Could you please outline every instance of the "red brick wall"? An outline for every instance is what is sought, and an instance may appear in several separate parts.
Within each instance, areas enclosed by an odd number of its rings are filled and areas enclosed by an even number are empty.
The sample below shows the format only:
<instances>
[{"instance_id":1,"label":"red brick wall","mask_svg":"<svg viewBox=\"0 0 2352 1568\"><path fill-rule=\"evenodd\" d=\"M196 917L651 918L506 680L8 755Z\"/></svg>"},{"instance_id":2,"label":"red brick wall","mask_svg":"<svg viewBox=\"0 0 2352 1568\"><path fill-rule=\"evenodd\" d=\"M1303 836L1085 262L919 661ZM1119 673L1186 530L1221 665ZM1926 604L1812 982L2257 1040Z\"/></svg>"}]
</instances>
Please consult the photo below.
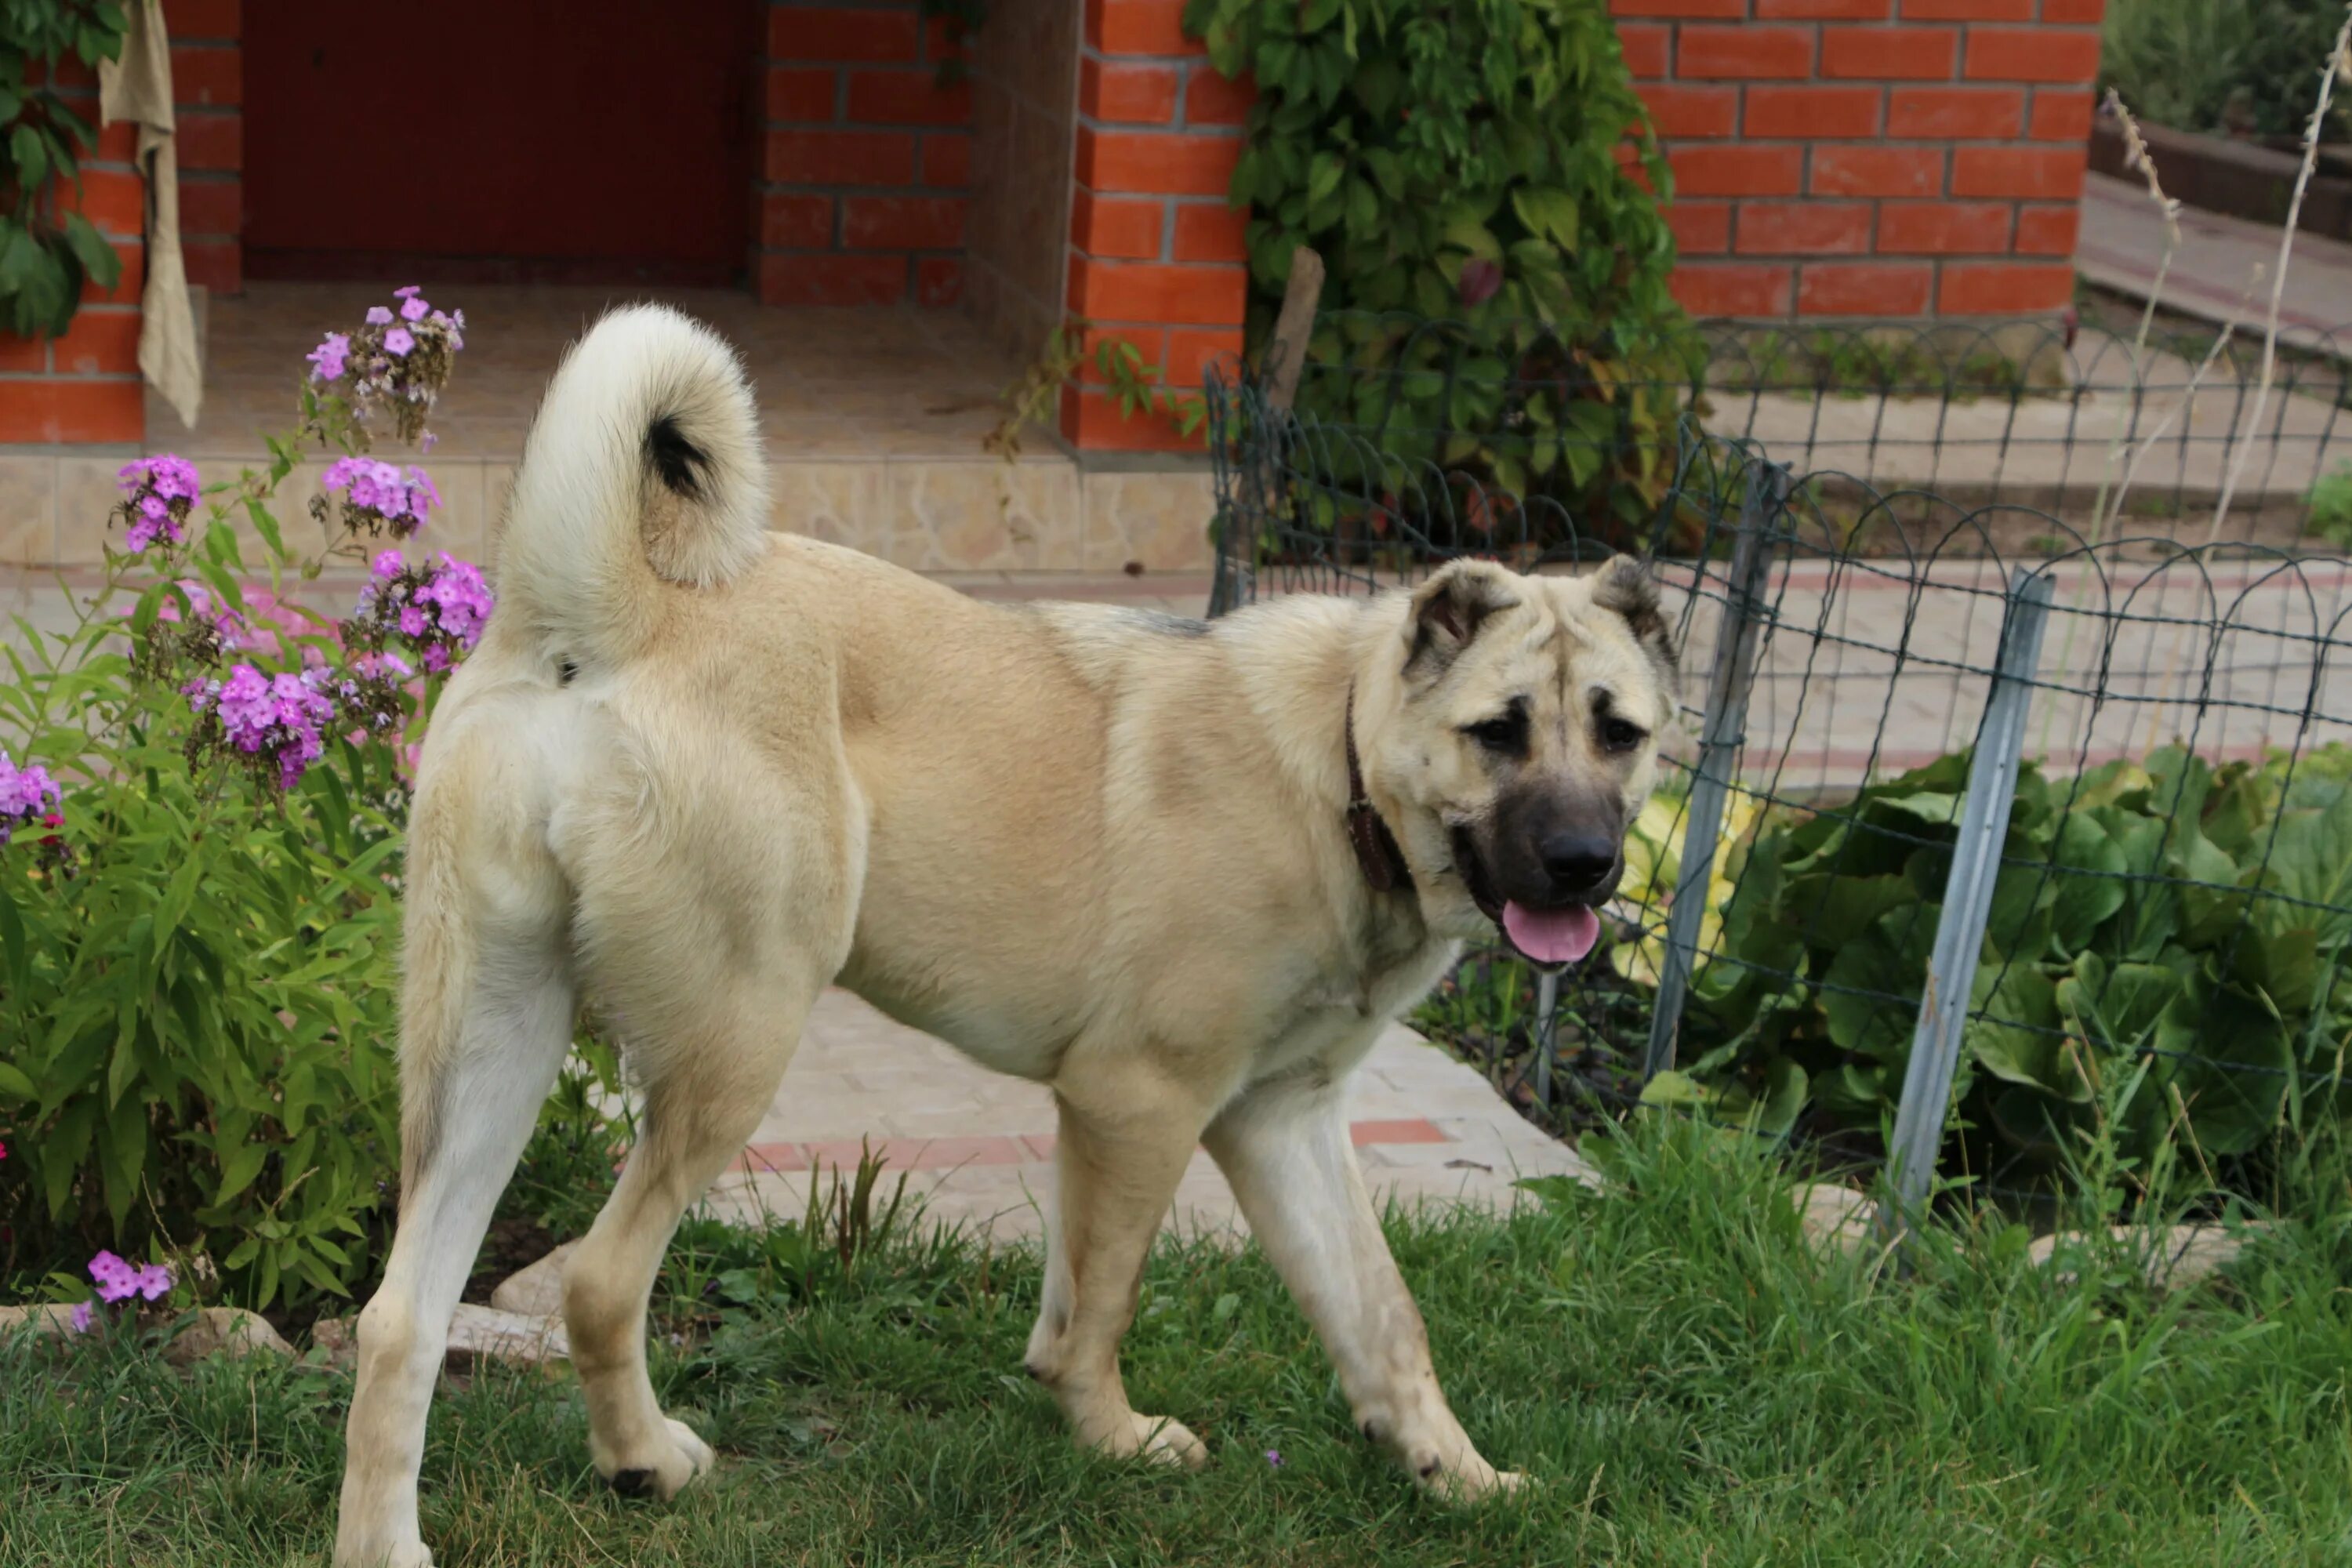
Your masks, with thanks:
<instances>
[{"instance_id":1,"label":"red brick wall","mask_svg":"<svg viewBox=\"0 0 2352 1568\"><path fill-rule=\"evenodd\" d=\"M62 191L67 210L79 209L112 243L123 264L121 279L110 291L86 288L82 304L64 335L52 339L26 339L0 334L0 445L137 443L143 438L143 387L136 365L143 254L144 187L130 162L135 146L132 128L121 124L102 132L98 146L81 165L80 188ZM99 120L95 77L79 69L64 69L58 77L75 110L93 125Z\"/></svg>"},{"instance_id":2,"label":"red brick wall","mask_svg":"<svg viewBox=\"0 0 2352 1568\"><path fill-rule=\"evenodd\" d=\"M970 85L941 86L937 78L945 38L937 25L927 35L913 0L850 5L773 0L768 13L763 180L757 194L755 276L761 301L776 305L953 304L961 293L971 144Z\"/></svg>"},{"instance_id":3,"label":"red brick wall","mask_svg":"<svg viewBox=\"0 0 2352 1568\"><path fill-rule=\"evenodd\" d=\"M242 291L242 67L240 0L164 0L165 25L172 47L183 255L189 282L218 293L235 294Z\"/></svg>"},{"instance_id":4,"label":"red brick wall","mask_svg":"<svg viewBox=\"0 0 2352 1568\"><path fill-rule=\"evenodd\" d=\"M1748 317L2027 316L2054 312L2068 304L2104 0L1612 0L1626 57L1668 149L1676 197L1666 211L1681 248L1674 290L1695 314Z\"/></svg>"},{"instance_id":5,"label":"red brick wall","mask_svg":"<svg viewBox=\"0 0 2352 1568\"><path fill-rule=\"evenodd\" d=\"M1171 389L1198 388L1210 359L1240 351L1247 281L1243 215L1225 201L1251 93L1219 76L1181 28L1182 0L1085 0L1066 309L1094 325L1081 383L1064 391L1062 434L1084 449L1150 449L1199 446L1159 421L1124 418L1092 368L1092 342L1106 333L1134 343L1147 364L1163 365Z\"/></svg>"}]
</instances>

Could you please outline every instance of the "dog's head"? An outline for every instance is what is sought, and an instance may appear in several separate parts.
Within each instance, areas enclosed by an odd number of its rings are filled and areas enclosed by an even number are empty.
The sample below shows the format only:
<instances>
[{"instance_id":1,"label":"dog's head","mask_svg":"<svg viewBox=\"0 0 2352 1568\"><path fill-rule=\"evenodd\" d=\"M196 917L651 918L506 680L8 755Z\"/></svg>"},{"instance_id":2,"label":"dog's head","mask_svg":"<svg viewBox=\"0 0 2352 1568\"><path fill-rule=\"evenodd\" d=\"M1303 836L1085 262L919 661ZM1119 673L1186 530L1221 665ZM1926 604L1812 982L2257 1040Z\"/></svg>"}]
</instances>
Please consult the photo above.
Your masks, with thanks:
<instances>
[{"instance_id":1,"label":"dog's head","mask_svg":"<svg viewBox=\"0 0 2352 1568\"><path fill-rule=\"evenodd\" d=\"M1398 701L1366 749L1378 751L1378 791L1392 803L1426 918L1439 933L1472 941L1495 927L1526 957L1550 963L1580 960L1599 935L1594 908L1613 894L1623 870L1623 834L1655 783L1659 734L1675 714L1675 655L1654 582L1640 563L1620 556L1585 577L1529 577L1482 561L1452 563L1412 595L1402 635Z\"/></svg>"}]
</instances>

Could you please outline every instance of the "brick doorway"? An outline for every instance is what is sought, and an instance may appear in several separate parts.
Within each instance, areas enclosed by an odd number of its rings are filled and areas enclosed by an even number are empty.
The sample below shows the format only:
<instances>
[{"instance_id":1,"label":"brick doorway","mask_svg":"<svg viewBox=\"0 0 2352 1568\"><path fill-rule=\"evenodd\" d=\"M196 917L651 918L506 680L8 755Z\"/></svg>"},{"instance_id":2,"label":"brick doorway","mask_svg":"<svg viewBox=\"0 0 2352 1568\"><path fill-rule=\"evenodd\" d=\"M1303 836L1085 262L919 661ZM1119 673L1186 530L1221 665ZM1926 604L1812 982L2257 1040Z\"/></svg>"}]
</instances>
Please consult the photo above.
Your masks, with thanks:
<instances>
[{"instance_id":1,"label":"brick doorway","mask_svg":"<svg viewBox=\"0 0 2352 1568\"><path fill-rule=\"evenodd\" d=\"M759 138L755 73L763 16L757 0L613 0L586 11L560 0L415 0L397 7L315 5L311 0L246 0L245 272L255 279L350 279L415 275L447 280L737 286L745 281L751 245L750 188Z\"/></svg>"}]
</instances>

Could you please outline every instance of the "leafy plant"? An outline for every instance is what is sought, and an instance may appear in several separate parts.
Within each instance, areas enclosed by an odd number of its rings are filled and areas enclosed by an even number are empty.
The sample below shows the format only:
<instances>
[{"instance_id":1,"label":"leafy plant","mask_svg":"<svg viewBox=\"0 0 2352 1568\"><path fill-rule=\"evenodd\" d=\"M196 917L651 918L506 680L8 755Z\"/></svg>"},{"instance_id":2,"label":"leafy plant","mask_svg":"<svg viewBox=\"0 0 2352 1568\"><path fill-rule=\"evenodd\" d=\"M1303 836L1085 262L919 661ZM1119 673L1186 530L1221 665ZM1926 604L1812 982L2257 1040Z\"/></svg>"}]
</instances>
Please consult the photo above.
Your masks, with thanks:
<instances>
[{"instance_id":1,"label":"leafy plant","mask_svg":"<svg viewBox=\"0 0 2352 1568\"><path fill-rule=\"evenodd\" d=\"M19 336L62 334L79 307L86 280L106 289L120 279L121 262L111 247L79 211L59 212L63 183L79 183L80 156L95 144L95 130L56 89L59 63L70 60L88 69L120 55L125 16L114 0L0 0L0 143L6 151L0 162L0 330Z\"/></svg>"},{"instance_id":2,"label":"leafy plant","mask_svg":"<svg viewBox=\"0 0 2352 1568\"><path fill-rule=\"evenodd\" d=\"M100 588L58 633L18 620L0 691L0 731L20 765L59 785L48 819L0 846L0 1273L38 1272L101 1246L128 1256L199 1256L227 1296L251 1306L344 1291L365 1272L397 1145L392 1056L396 913L411 756L452 659L471 646L488 601L469 566L446 557L428 574L379 554L354 618L340 621L287 602L289 581L320 570L287 549L274 507L301 458L294 441L271 439L269 464L202 490L195 467L173 456L140 458L122 469L121 537ZM349 458L367 439L340 396L305 383L302 426ZM373 595L412 595L399 634L359 635ZM412 468L400 532L412 531L438 497ZM365 561L358 535L334 548Z\"/></svg>"},{"instance_id":3,"label":"leafy plant","mask_svg":"<svg viewBox=\"0 0 2352 1568\"><path fill-rule=\"evenodd\" d=\"M2352 952L2352 747L2214 767L2177 746L2058 781L2024 768L1976 969L1955 1099L1973 1168L2022 1180L2097 1181L2146 1194L2169 1167L2243 1189L2274 1155L2290 1165L2315 1134L2352 1126L2352 988L2341 972ZM1909 1059L1968 772L1968 756L1955 753L1822 810L1730 800L1679 1038L1680 1068L1651 1081L1641 1099L1775 1132L1796 1130L1858 1156L1893 1119ZM1563 990L1554 1079L1605 1113L1625 1107L1627 1074L1639 1064L1686 823L1679 791L1664 791L1631 826L1613 946ZM1533 976L1518 961L1484 953L1468 959L1414 1020L1475 1062L1523 1061L1534 1048ZM1523 1105L1544 1122L1572 1121L1574 1105Z\"/></svg>"},{"instance_id":4,"label":"leafy plant","mask_svg":"<svg viewBox=\"0 0 2352 1568\"><path fill-rule=\"evenodd\" d=\"M2341 1055L2352 1042L2352 992L2336 976L2352 932L2352 752L2215 768L2175 746L2056 782L2028 767L2021 780L1975 975L1958 1099L1965 1120L2006 1148L2014 1169L2056 1169L2099 1112L2142 1161L2178 1142L2208 1159L2251 1155L2290 1122L2352 1108L2340 1095ZM1692 1077L1756 1083L1791 1064L1824 1125L1874 1130L1899 1097L1948 871L1968 760L1957 754L1862 792L1849 807L1811 814L1769 813L1740 845L1721 952L1695 973L1682 1051Z\"/></svg>"},{"instance_id":5,"label":"leafy plant","mask_svg":"<svg viewBox=\"0 0 2352 1568\"><path fill-rule=\"evenodd\" d=\"M2352 548L2352 463L2344 463L2318 479L2306 497L2308 531L2339 547Z\"/></svg>"},{"instance_id":6,"label":"leafy plant","mask_svg":"<svg viewBox=\"0 0 2352 1568\"><path fill-rule=\"evenodd\" d=\"M2103 37L2100 86L2114 88L2141 118L2185 131L2248 132L2267 137L2301 137L2344 10L2336 0L2110 0ZM2340 98L2332 129L2340 136L2349 123Z\"/></svg>"},{"instance_id":7,"label":"leafy plant","mask_svg":"<svg viewBox=\"0 0 2352 1568\"><path fill-rule=\"evenodd\" d=\"M1309 344L1296 405L1304 418L1354 426L1371 438L1335 456L1347 487L1367 499L1412 486L1415 471L1434 468L1527 497L1550 497L1592 531L1641 527L1667 483L1665 445L1697 351L1665 286L1675 247L1650 191L1667 192L1671 179L1627 72L1604 0L1190 0L1185 20L1222 74L1254 76L1257 93L1230 195L1251 210L1249 343L1259 357L1297 348L1268 342L1296 247L1311 245L1327 262L1323 318ZM1301 500L1314 527L1338 525L1340 504L1323 492Z\"/></svg>"},{"instance_id":8,"label":"leafy plant","mask_svg":"<svg viewBox=\"0 0 2352 1568\"><path fill-rule=\"evenodd\" d=\"M1022 379L1003 394L1005 418L982 440L983 447L1013 461L1021 451L1020 432L1024 424L1050 425L1066 385L1088 360L1086 340L1092 324L1082 318L1072 318L1052 329L1037 359L1025 368ZM1144 363L1140 352L1129 341L1107 334L1097 340L1091 357L1099 374L1109 386L1125 420L1141 416L1167 421L1186 437L1198 432L1206 417L1206 402L1197 395L1171 394L1166 387L1164 367Z\"/></svg>"}]
</instances>

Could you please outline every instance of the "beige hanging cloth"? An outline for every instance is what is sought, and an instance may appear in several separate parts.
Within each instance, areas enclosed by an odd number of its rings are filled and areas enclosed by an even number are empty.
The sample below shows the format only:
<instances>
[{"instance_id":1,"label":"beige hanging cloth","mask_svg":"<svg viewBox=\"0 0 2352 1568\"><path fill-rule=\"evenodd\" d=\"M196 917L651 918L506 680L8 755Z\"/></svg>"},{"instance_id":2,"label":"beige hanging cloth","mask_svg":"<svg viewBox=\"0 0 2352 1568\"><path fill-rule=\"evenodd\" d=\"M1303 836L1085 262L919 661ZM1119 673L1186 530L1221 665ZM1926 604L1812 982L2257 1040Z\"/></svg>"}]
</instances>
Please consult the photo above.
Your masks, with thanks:
<instances>
[{"instance_id":1,"label":"beige hanging cloth","mask_svg":"<svg viewBox=\"0 0 2352 1568\"><path fill-rule=\"evenodd\" d=\"M168 41L160 0L129 0L121 59L100 63L100 124L131 121L139 127L134 162L145 177L147 202L144 279L138 363L146 381L163 394L188 427L195 425L202 396L202 376L180 237L173 102Z\"/></svg>"}]
</instances>

